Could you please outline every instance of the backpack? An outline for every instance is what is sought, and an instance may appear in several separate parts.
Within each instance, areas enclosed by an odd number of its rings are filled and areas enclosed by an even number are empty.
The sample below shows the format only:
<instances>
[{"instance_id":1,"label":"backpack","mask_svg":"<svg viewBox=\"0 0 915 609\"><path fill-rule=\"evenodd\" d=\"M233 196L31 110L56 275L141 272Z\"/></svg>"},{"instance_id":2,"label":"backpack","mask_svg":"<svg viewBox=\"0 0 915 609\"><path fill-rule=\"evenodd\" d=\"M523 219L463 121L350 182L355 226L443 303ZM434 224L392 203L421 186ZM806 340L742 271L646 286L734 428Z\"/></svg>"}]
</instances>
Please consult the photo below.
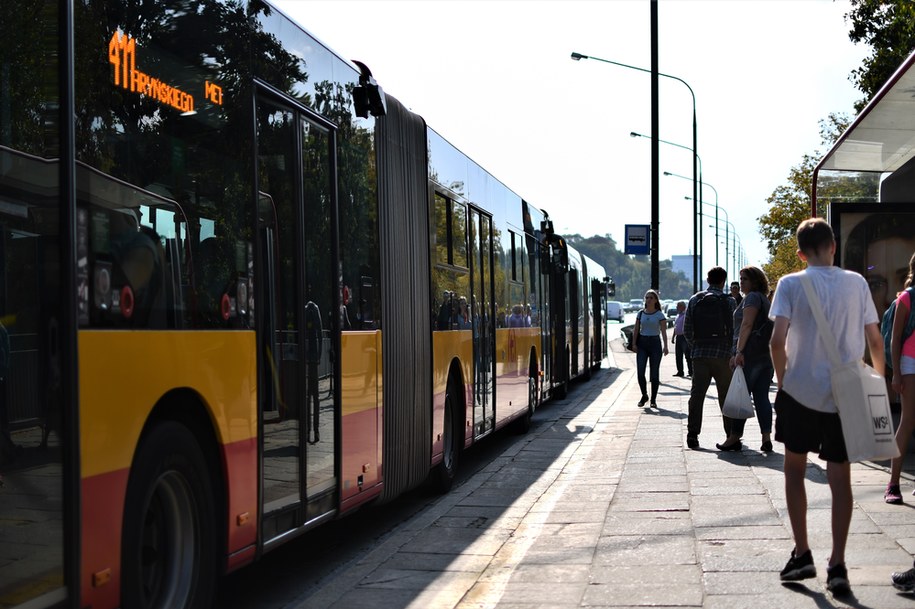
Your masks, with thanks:
<instances>
[{"instance_id":1,"label":"backpack","mask_svg":"<svg viewBox=\"0 0 915 609\"><path fill-rule=\"evenodd\" d=\"M884 345L886 367L891 369L891 347L892 331L895 314L897 298L890 305L884 313L881 322L880 330L883 337ZM915 330L915 287L910 287L905 290L909 293L910 305L910 309L908 318L903 329L902 338L903 343L909 338Z\"/></svg>"},{"instance_id":2,"label":"backpack","mask_svg":"<svg viewBox=\"0 0 915 609\"><path fill-rule=\"evenodd\" d=\"M719 343L723 342L730 344L733 337L733 315L729 300L729 296L708 291L702 293L694 306L692 313L693 341L698 344Z\"/></svg>"}]
</instances>

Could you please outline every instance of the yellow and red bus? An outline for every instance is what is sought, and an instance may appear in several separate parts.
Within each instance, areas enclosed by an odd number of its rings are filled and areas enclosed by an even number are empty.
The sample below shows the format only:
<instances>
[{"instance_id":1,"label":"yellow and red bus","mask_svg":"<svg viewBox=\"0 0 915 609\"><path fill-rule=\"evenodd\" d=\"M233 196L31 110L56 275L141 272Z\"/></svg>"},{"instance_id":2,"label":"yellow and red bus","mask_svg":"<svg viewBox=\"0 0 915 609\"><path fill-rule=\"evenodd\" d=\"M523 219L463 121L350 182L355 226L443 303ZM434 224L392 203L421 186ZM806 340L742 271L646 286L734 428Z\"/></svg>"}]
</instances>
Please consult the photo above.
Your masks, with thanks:
<instances>
[{"instance_id":1,"label":"yellow and red bus","mask_svg":"<svg viewBox=\"0 0 915 609\"><path fill-rule=\"evenodd\" d=\"M564 395L571 380L587 376L607 357L605 303L613 284L602 267L574 250L552 228L552 218L496 180L378 86L365 64L343 60L265 1L217 0L153 2L106 0L24 0L3 8L0 34L0 446L0 607L182 608L211 606L217 579L321 523L371 502L385 502L431 479L443 491L451 486L462 450L510 423L524 430L541 400Z\"/></svg>"}]
</instances>

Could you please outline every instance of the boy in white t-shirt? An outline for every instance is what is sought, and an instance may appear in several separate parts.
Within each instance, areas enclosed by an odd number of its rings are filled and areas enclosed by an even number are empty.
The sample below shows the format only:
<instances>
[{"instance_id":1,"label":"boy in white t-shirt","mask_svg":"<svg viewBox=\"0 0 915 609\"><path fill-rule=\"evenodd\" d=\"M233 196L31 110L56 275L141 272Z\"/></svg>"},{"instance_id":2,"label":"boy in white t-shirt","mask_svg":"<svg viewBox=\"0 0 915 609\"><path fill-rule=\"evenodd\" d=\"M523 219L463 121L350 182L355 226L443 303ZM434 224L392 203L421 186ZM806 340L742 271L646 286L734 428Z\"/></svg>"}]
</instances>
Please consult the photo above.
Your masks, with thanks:
<instances>
[{"instance_id":1,"label":"boy in white t-shirt","mask_svg":"<svg viewBox=\"0 0 915 609\"><path fill-rule=\"evenodd\" d=\"M827 588L835 593L849 592L849 585L845 561L845 550L853 506L849 464L838 413L832 396L829 359L818 333L816 323L801 282L801 275L808 275L820 300L824 315L834 332L843 363L860 359L867 345L875 370L882 375L884 367L883 341L878 326L879 321L867 283L861 275L833 266L836 244L831 227L821 217L802 221L796 232L799 257L807 263L806 270L780 278L770 312L774 325L770 346L777 382L775 440L785 444L784 472L787 507L795 542L789 561L779 576L784 582L816 577L816 572L808 542L806 520L807 504L805 478L808 452L817 452L819 457L827 462L827 477L832 497L832 550L827 567Z\"/></svg>"}]
</instances>

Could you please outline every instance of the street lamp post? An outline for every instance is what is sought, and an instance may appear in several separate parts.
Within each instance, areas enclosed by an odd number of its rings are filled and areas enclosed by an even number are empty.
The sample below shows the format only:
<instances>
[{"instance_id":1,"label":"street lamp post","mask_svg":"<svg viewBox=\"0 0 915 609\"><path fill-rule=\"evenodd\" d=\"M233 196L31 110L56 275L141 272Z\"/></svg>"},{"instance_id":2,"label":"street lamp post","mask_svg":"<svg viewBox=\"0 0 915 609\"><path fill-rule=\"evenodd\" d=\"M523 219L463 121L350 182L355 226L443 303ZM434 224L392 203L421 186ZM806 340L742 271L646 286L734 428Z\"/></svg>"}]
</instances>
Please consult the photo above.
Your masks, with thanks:
<instances>
[{"instance_id":1,"label":"street lamp post","mask_svg":"<svg viewBox=\"0 0 915 609\"><path fill-rule=\"evenodd\" d=\"M739 257L739 252L743 249L742 242L739 237L736 227L733 222L729 220L729 215L726 209L722 207L720 209L725 215L724 221L726 226L725 237L725 258L726 264L730 256L732 267L730 264L727 269L729 276L732 271L736 272L743 266L742 261ZM715 204L703 201L702 204L710 207ZM690 197L686 196L683 198L690 201ZM741 246L738 249L738 240ZM733 235L733 240L731 240L731 235ZM730 247L733 242L733 248Z\"/></svg>"},{"instance_id":2,"label":"street lamp post","mask_svg":"<svg viewBox=\"0 0 915 609\"><path fill-rule=\"evenodd\" d=\"M701 232L701 206L697 215L697 205L694 205L693 216L694 233L693 264L694 291L699 292L701 268L700 270L701 257L698 251L698 245L702 243ZM700 201L701 197L702 174L703 176L701 157L690 147L680 144L662 139L658 139L659 142L680 148L688 151L693 152L694 162L698 161L698 179L700 187ZM629 136L635 138L641 137L646 138L650 137L637 132L632 131ZM699 229L697 240L697 225ZM694 195L695 193L695 183L694 185Z\"/></svg>"},{"instance_id":3,"label":"street lamp post","mask_svg":"<svg viewBox=\"0 0 915 609\"><path fill-rule=\"evenodd\" d=\"M715 264L718 265L718 240L719 236L718 229L718 211L719 207L718 202L718 194L716 189L710 184L704 182L700 182L702 187L707 186L712 189L715 194L715 206L716 210L715 219L715 225L716 257ZM670 172L663 172L665 176L671 176L689 180L688 177ZM701 230L701 224L700 226L700 232Z\"/></svg>"},{"instance_id":4,"label":"street lamp post","mask_svg":"<svg viewBox=\"0 0 915 609\"><path fill-rule=\"evenodd\" d=\"M697 146L696 98L693 89L685 80L675 76L659 72L597 57L585 55L572 51L571 58L576 61L587 59L618 66L660 76L678 81L687 87L692 98L693 106L692 110L693 168L693 196L695 201L701 200L700 185L697 170L698 155ZM694 253L698 248L700 224L696 219L698 212L699 204L695 202L693 211L694 219L693 244ZM698 258L694 257L694 290L699 292L698 280L696 279L699 275ZM657 268L658 262L656 258L652 261L653 271ZM653 224L657 223L657 218L653 218ZM657 253L657 249L653 249L653 253Z\"/></svg>"}]
</instances>

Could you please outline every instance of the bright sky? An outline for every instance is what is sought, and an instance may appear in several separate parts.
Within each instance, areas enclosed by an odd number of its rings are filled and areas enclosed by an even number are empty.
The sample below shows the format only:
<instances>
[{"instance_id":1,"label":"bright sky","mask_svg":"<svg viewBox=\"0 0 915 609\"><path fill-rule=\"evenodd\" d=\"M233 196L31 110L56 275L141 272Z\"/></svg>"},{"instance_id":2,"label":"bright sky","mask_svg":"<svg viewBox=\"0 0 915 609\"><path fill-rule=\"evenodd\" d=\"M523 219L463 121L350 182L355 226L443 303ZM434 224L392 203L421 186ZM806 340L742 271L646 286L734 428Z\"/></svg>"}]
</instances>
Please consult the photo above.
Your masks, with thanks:
<instances>
[{"instance_id":1,"label":"bright sky","mask_svg":"<svg viewBox=\"0 0 915 609\"><path fill-rule=\"evenodd\" d=\"M650 6L648 0L408 0L275 0L278 7L341 56L366 63L384 90L424 117L430 126L529 202L550 212L558 231L585 235L610 234L622 250L625 224L650 224L651 139L629 137L632 131L651 136L650 74L590 60L571 61L572 51L650 70ZM721 210L720 241L724 241L725 217L730 219L752 265L769 260L756 220L768 210L766 200L807 153L825 152L820 145L818 121L834 111L853 115L853 103L862 96L847 79L852 69L859 68L868 48L851 44L844 16L849 9L848 0L662 0L659 4L659 71L686 80L696 95L698 146L705 188L704 267L714 261L714 187ZM660 170L691 178L660 177L660 258L692 253L693 238L692 195L692 97L683 83L660 77L659 138L688 148L660 144Z\"/></svg>"}]
</instances>

